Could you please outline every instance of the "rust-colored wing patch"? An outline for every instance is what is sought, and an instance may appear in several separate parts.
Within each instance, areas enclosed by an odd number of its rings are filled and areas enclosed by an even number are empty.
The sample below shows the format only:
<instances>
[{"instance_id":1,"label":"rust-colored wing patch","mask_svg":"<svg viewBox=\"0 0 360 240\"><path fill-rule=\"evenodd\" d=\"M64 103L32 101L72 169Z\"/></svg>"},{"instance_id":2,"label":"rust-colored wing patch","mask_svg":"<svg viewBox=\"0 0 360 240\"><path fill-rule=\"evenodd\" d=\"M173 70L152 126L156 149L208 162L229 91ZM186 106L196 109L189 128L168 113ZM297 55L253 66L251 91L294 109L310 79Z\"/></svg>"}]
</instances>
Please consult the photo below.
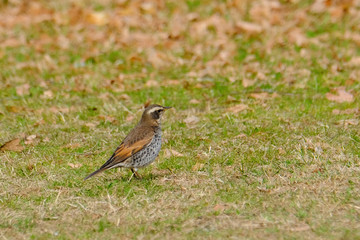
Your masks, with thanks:
<instances>
[{"instance_id":1,"label":"rust-colored wing patch","mask_svg":"<svg viewBox=\"0 0 360 240\"><path fill-rule=\"evenodd\" d=\"M147 134L141 138L135 141L125 141L128 139L125 139L115 151L114 153L106 163L102 166L99 168L105 170L111 168L116 165L124 161L142 149L149 144L152 140L154 135L153 132L149 132L149 134Z\"/></svg>"},{"instance_id":2,"label":"rust-colored wing patch","mask_svg":"<svg viewBox=\"0 0 360 240\"><path fill-rule=\"evenodd\" d=\"M125 159L129 157L139 151L146 146L151 142L152 138L148 138L150 139L144 139L136 142L129 146L125 146L125 144L121 144L119 148L115 151L114 158L121 159Z\"/></svg>"}]
</instances>

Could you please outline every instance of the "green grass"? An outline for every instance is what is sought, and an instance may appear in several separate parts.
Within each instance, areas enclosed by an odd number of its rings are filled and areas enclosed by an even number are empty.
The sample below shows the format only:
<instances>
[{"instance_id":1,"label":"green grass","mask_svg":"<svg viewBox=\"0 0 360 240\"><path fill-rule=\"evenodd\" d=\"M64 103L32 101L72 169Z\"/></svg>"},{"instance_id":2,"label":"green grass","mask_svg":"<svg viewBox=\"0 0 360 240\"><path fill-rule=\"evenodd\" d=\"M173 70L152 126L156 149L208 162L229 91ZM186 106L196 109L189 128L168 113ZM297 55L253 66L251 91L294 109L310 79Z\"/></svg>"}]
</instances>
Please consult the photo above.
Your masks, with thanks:
<instances>
[{"instance_id":1,"label":"green grass","mask_svg":"<svg viewBox=\"0 0 360 240\"><path fill-rule=\"evenodd\" d=\"M244 4L225 1L189 1L144 5L135 1L120 3L93 0L81 2L68 0L61 3L50 1L39 1L26 4L10 1L0 6L3 24L0 34L5 43L0 44L0 145L18 137L25 149L19 152L10 151L0 152L0 237L6 239L217 239L360 239L359 144L359 68L347 63L359 54L358 42L344 35L359 32L359 7L354 5L340 20L331 15L331 6L322 13L311 12L312 1L280 1L279 7L271 10L281 20L262 18L267 24L262 25L255 13L261 1L239 1ZM144 178L131 180L131 171L124 169L112 169L86 181L82 179L103 164L141 116L143 104L148 101L173 107L163 118L163 148L155 163L139 172ZM326 93L342 86L355 97L355 101L340 103L327 100ZM264 26L261 34L238 30L235 24L241 19ZM303 32L306 42L297 46L290 37L288 26L295 26ZM248 109L235 113L229 108L240 104L246 104ZM186 119L192 116L199 118L196 124L186 124ZM29 91L22 92L23 84L29 84ZM268 93L263 99L253 93ZM37 135L30 144L25 138ZM244 87L245 79L253 83ZM181 156L171 154L171 150L178 152Z\"/></svg>"}]
</instances>

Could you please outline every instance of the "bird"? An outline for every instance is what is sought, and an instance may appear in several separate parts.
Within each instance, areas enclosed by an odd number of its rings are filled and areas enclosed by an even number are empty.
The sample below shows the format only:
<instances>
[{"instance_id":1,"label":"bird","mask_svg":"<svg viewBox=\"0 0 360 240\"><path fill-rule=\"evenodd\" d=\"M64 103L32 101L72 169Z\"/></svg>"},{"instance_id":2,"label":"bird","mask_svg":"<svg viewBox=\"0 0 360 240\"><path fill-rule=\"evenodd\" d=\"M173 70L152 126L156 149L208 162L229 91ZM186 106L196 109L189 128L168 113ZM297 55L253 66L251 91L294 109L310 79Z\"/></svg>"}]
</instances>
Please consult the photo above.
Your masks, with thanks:
<instances>
[{"instance_id":1,"label":"bird","mask_svg":"<svg viewBox=\"0 0 360 240\"><path fill-rule=\"evenodd\" d=\"M138 169L146 166L152 163L158 155L160 151L162 142L161 137L162 133L161 128L161 119L164 112L173 107L165 107L157 104L153 104L146 107L138 124L133 128L116 149L110 158L97 170L85 177L84 181L95 175L109 169L121 167L126 168L130 168L133 174L131 175L137 178L141 178L137 171Z\"/></svg>"}]
</instances>

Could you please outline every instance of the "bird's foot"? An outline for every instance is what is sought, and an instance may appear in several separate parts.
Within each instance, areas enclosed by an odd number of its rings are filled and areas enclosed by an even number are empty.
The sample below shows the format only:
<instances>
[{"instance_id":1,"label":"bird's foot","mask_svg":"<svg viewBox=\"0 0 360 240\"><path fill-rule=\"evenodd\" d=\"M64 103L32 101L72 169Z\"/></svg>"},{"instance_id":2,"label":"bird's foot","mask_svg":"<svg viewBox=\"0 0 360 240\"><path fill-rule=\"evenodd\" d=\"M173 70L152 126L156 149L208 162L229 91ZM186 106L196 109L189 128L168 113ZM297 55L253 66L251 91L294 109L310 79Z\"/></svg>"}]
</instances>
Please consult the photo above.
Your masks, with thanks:
<instances>
[{"instance_id":1,"label":"bird's foot","mask_svg":"<svg viewBox=\"0 0 360 240\"><path fill-rule=\"evenodd\" d=\"M141 178L140 174L136 171L136 169L131 168L132 173L134 173L131 175L136 177L134 178L140 179L141 179Z\"/></svg>"}]
</instances>

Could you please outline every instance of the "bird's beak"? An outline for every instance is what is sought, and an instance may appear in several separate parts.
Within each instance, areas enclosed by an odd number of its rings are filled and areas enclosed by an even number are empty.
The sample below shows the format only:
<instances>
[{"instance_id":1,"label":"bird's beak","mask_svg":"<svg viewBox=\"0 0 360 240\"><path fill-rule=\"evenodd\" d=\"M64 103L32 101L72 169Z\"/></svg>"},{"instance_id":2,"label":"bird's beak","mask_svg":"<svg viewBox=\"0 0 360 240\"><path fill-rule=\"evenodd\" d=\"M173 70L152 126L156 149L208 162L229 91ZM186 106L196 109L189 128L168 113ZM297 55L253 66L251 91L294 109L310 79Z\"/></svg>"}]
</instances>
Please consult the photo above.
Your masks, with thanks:
<instances>
[{"instance_id":1,"label":"bird's beak","mask_svg":"<svg viewBox=\"0 0 360 240\"><path fill-rule=\"evenodd\" d=\"M173 108L171 107L163 107L165 110Z\"/></svg>"}]
</instances>

